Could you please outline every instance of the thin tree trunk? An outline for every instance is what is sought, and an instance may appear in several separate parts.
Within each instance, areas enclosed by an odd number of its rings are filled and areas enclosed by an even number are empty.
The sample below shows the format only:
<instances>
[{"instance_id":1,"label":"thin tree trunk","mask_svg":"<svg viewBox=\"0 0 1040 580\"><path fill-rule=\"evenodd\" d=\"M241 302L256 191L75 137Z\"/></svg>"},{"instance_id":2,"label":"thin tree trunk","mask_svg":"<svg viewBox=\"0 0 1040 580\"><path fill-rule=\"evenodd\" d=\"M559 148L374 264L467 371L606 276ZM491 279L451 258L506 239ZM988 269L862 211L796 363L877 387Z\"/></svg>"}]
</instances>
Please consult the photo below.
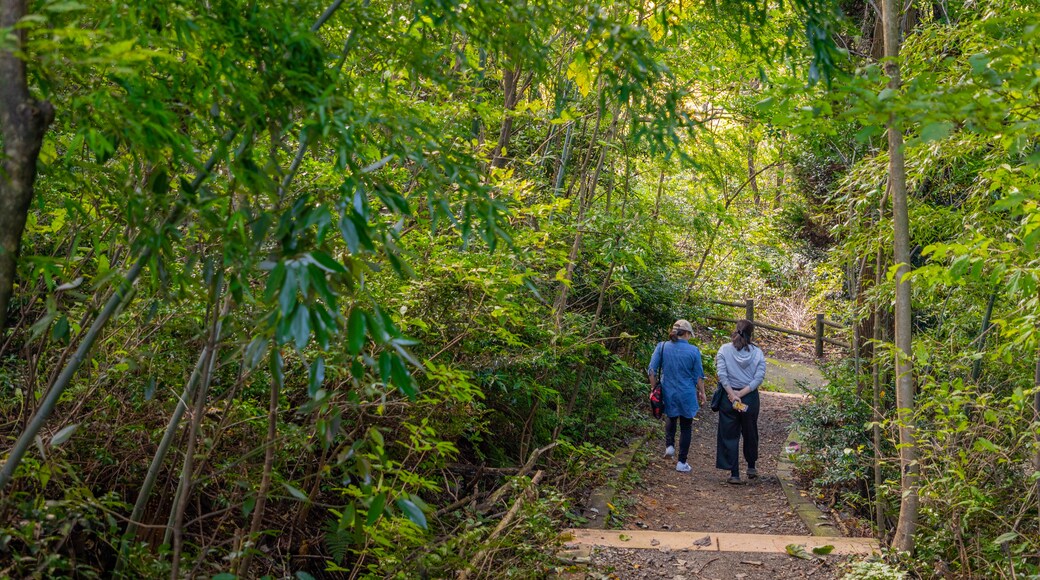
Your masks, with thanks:
<instances>
[{"instance_id":1,"label":"thin tree trunk","mask_svg":"<svg viewBox=\"0 0 1040 580\"><path fill-rule=\"evenodd\" d=\"M1040 421L1040 346L1038 346L1037 360L1034 377L1034 384L1036 388L1034 396L1034 421ZM1040 471L1040 431L1038 431L1036 437L1037 449L1033 462L1035 471Z\"/></svg>"},{"instance_id":2,"label":"thin tree trunk","mask_svg":"<svg viewBox=\"0 0 1040 580\"><path fill-rule=\"evenodd\" d=\"M3 158L0 173L0 334L5 327L7 313L12 295L21 241L34 191L38 157L45 134L54 117L54 108L49 102L37 100L30 95L25 62L18 55L24 48L27 29L15 27L27 13L27 0L0 0L0 30L5 30L15 41L0 51L0 132L3 142Z\"/></svg>"},{"instance_id":3,"label":"thin tree trunk","mask_svg":"<svg viewBox=\"0 0 1040 580\"><path fill-rule=\"evenodd\" d=\"M574 126L574 121L568 123L566 135L565 135L560 164L554 183L554 190L555 196L559 196L564 182L566 166L570 156Z\"/></svg>"},{"instance_id":4,"label":"thin tree trunk","mask_svg":"<svg viewBox=\"0 0 1040 580\"><path fill-rule=\"evenodd\" d=\"M202 419L205 414L205 407L216 361L218 346L216 334L211 336L208 348L209 353L196 397L185 452L180 479L171 514L172 526L168 526L166 536L173 535L173 549L170 580L178 580L180 559L183 548L183 528L184 516L193 483L195 451ZM220 271L214 286L214 304L219 303L223 290L223 272ZM220 316L214 311L215 318Z\"/></svg>"},{"instance_id":5,"label":"thin tree trunk","mask_svg":"<svg viewBox=\"0 0 1040 580\"><path fill-rule=\"evenodd\" d=\"M573 275L583 239L585 215L592 204L596 186L608 151L608 145L603 145L600 150L600 154L595 171L589 180L584 182L578 193L579 212L577 218L577 227L574 240L569 254L563 282L561 284L560 293L554 306L555 318L555 323L558 333L562 328L563 318L567 305L569 285L573 279ZM553 441L557 438L562 427L563 417L569 416L573 411L587 367L583 364L578 371L574 387L564 412L560 414L557 407L558 421L553 433ZM615 138L620 112L620 107L614 112L605 142L609 144Z\"/></svg>"},{"instance_id":6,"label":"thin tree trunk","mask_svg":"<svg viewBox=\"0 0 1040 580\"><path fill-rule=\"evenodd\" d=\"M912 356L912 331L911 288L908 276L910 269L910 236L903 141L901 123L895 114L891 114L888 123L889 174L888 184L893 202L894 261L896 265L895 328L895 357L897 417L899 424L901 479L901 501L899 517L892 545L894 549L903 552L913 552L919 508L918 481L920 472L913 420L915 389ZM895 0L883 0L882 7L886 63L885 67L891 89L898 92L901 88L900 71L898 60L900 47L899 8Z\"/></svg>"},{"instance_id":7,"label":"thin tree trunk","mask_svg":"<svg viewBox=\"0 0 1040 580\"><path fill-rule=\"evenodd\" d=\"M531 80L533 73L528 73L526 80L521 85L521 66L517 65L514 69L503 69L504 106L505 112L498 140L492 154L492 168L501 168L505 166L508 150L508 144L512 134L512 128L515 108Z\"/></svg>"},{"instance_id":8,"label":"thin tree trunk","mask_svg":"<svg viewBox=\"0 0 1040 580\"><path fill-rule=\"evenodd\" d=\"M755 157L757 149L757 142L752 135L748 137L747 155L748 179L751 191L753 192L753 198L755 206L758 207L761 205L761 198L757 180L757 173L755 169Z\"/></svg>"},{"instance_id":9,"label":"thin tree trunk","mask_svg":"<svg viewBox=\"0 0 1040 580\"><path fill-rule=\"evenodd\" d=\"M654 211L653 214L653 218L656 223L659 215L661 203L663 195L664 183L665 175L666 173L664 168L662 168L661 171L657 191Z\"/></svg>"},{"instance_id":10,"label":"thin tree trunk","mask_svg":"<svg viewBox=\"0 0 1040 580\"><path fill-rule=\"evenodd\" d=\"M273 469L275 450L274 444L277 434L278 405L279 401L281 380L277 373L273 374L270 392L268 429L266 443L264 467L260 486L258 490L250 527L247 537L243 556L237 568L236 576L244 578L249 577L249 569L254 551L252 544L258 536L264 515L268 493L270 489ZM280 362L281 358L280 353L275 353L274 355Z\"/></svg>"},{"instance_id":11,"label":"thin tree trunk","mask_svg":"<svg viewBox=\"0 0 1040 580\"><path fill-rule=\"evenodd\" d=\"M579 190L578 197L578 211L576 232L568 258L567 264L559 295L554 308L555 312L555 322L557 330L562 328L562 317L566 309L569 287L573 279L573 275L583 239L585 217L591 204L596 186L607 152L607 147L602 146L597 166L590 180L585 182ZM611 142L617 126L620 110L614 113L606 141Z\"/></svg>"},{"instance_id":12,"label":"thin tree trunk","mask_svg":"<svg viewBox=\"0 0 1040 580\"><path fill-rule=\"evenodd\" d=\"M207 342L178 400L177 404L158 447L154 455L144 481L139 492L126 529L123 535L123 542L120 555L116 567L116 578L120 575L129 546L133 540L146 508L159 473L173 439L187 406L187 401L191 399L196 384L209 357L209 346Z\"/></svg>"},{"instance_id":13,"label":"thin tree trunk","mask_svg":"<svg viewBox=\"0 0 1040 580\"><path fill-rule=\"evenodd\" d=\"M998 291L996 288L990 294L985 310L979 334L975 341L977 354L984 353L988 335L991 325L991 317ZM977 382L981 372L982 360L981 356L973 361L970 379L973 383Z\"/></svg>"},{"instance_id":14,"label":"thin tree trunk","mask_svg":"<svg viewBox=\"0 0 1040 580\"><path fill-rule=\"evenodd\" d=\"M878 538L884 537L885 531L885 505L880 494L883 483L881 460L882 455L881 446L881 428L880 424L883 419L880 399L881 381L880 355L883 349L879 348L881 340L881 302L876 302L874 310L874 322L872 330L872 357L873 369L872 378L873 394L872 398L873 414L872 432L874 451L873 471L875 492L875 522ZM875 288L880 287L884 262L882 250L879 246L876 259L875 276Z\"/></svg>"}]
</instances>

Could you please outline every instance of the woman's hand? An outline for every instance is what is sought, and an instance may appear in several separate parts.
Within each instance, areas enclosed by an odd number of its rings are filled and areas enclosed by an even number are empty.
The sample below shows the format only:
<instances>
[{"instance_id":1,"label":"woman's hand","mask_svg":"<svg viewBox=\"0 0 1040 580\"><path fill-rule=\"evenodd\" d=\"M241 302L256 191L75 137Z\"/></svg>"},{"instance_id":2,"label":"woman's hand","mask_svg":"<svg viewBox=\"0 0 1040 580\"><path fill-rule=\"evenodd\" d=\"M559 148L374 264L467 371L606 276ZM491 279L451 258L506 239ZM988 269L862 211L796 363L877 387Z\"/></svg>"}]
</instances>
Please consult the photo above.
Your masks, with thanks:
<instances>
[{"instance_id":1,"label":"woman's hand","mask_svg":"<svg viewBox=\"0 0 1040 580\"><path fill-rule=\"evenodd\" d=\"M702 391L698 391L698 396L697 394L699 405L702 406L706 405L707 401L706 394Z\"/></svg>"}]
</instances>

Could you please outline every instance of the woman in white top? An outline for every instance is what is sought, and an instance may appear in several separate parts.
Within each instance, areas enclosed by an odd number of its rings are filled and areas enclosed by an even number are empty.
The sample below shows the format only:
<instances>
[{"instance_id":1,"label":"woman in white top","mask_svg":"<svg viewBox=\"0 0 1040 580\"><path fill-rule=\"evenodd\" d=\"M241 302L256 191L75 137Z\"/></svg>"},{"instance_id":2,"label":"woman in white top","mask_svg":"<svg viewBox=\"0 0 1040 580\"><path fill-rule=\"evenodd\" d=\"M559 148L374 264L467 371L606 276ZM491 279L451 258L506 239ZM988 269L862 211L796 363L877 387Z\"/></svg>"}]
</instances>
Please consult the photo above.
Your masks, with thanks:
<instances>
[{"instance_id":1,"label":"woman in white top","mask_svg":"<svg viewBox=\"0 0 1040 580\"><path fill-rule=\"evenodd\" d=\"M766 365L764 353L751 342L754 325L750 320L739 320L730 342L721 347L715 361L720 386L725 389L727 397L723 399L719 409L716 468L730 470L729 484L742 484L739 472L739 446L742 437L744 458L747 463L747 475L750 480L757 477L756 463L758 456L759 437L758 432L758 418L760 405L758 388L764 380Z\"/></svg>"}]
</instances>

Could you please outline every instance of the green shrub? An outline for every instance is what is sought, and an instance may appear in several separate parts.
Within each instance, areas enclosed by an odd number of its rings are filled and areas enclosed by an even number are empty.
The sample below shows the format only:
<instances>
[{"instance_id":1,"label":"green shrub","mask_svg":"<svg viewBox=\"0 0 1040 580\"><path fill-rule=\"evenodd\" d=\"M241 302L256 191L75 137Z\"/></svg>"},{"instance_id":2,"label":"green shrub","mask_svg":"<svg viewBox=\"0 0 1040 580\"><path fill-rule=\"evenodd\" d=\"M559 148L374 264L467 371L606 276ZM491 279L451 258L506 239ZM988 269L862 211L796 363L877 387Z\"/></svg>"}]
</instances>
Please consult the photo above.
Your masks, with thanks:
<instances>
[{"instance_id":1,"label":"green shrub","mask_svg":"<svg viewBox=\"0 0 1040 580\"><path fill-rule=\"evenodd\" d=\"M873 560L860 561L849 564L840 580L905 580L907 576L906 572L900 570L884 562Z\"/></svg>"}]
</instances>

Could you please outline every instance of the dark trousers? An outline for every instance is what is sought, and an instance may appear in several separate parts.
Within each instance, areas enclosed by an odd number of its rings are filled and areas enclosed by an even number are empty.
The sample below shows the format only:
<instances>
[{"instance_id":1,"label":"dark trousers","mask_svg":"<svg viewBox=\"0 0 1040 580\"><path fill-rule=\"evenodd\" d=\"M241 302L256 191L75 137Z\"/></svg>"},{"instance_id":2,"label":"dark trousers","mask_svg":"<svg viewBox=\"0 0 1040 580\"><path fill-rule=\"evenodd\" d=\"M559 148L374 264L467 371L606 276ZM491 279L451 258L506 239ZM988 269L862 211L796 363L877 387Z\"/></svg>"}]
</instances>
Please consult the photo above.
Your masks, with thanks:
<instances>
[{"instance_id":1,"label":"dark trousers","mask_svg":"<svg viewBox=\"0 0 1040 580\"><path fill-rule=\"evenodd\" d=\"M686 463L691 442L692 418L680 417L668 417L666 424L666 446L674 446L676 431L676 423L678 423L680 430L679 448L677 458L679 462Z\"/></svg>"},{"instance_id":2,"label":"dark trousers","mask_svg":"<svg viewBox=\"0 0 1040 580\"><path fill-rule=\"evenodd\" d=\"M757 390L746 395L740 400L748 406L747 411L741 412L734 410L728 398L724 398L719 410L718 423L716 468L730 470L732 475L739 475L739 450L741 437L743 440L743 450L745 460L750 468L754 467L758 457L759 438L758 429L758 419L760 407L760 398Z\"/></svg>"}]
</instances>

